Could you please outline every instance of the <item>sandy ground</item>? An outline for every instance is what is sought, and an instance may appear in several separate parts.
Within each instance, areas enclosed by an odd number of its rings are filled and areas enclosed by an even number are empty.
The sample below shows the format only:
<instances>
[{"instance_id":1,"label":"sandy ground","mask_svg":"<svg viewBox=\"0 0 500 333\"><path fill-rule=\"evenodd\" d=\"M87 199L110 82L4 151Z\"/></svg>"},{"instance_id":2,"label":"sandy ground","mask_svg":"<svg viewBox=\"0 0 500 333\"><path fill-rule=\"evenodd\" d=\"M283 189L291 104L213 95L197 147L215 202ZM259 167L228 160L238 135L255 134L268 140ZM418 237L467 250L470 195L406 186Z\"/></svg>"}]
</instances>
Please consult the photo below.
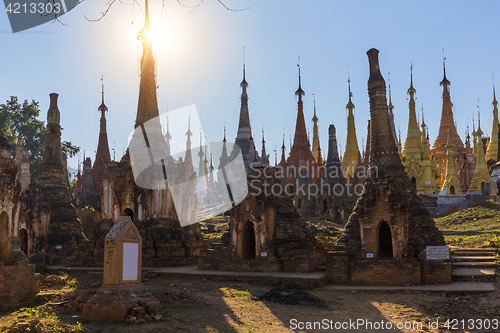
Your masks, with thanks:
<instances>
[{"instance_id":1,"label":"sandy ground","mask_svg":"<svg viewBox=\"0 0 500 333\"><path fill-rule=\"evenodd\" d=\"M38 295L36 303L28 305L24 308L11 308L0 313L0 332L25 332L118 332L122 333L141 332L226 332L230 333L245 332L500 332L500 291L485 293L400 292L378 291L343 291L321 288L306 291L324 300L326 305L320 308L308 304L296 305L285 305L255 300L255 296L259 296L271 289L269 285L204 280L198 277L183 278L175 277L150 276L144 284L161 301L164 318L160 321L141 324L89 322L81 318L81 310L76 307L68 308L63 305L46 305L62 300L66 293L71 292L83 301L92 296L102 279L102 275L94 273L79 273L68 276L64 285L49 285ZM41 321L30 330L13 328L21 322L34 319ZM455 329L443 327L447 319L456 319ZM479 328L479 324L490 325L490 329ZM308 329L314 322L323 326ZM439 328L431 327L437 322ZM394 325L388 330L387 325ZM27 311L33 315L27 316ZM356 326L350 323L361 324Z\"/></svg>"}]
</instances>

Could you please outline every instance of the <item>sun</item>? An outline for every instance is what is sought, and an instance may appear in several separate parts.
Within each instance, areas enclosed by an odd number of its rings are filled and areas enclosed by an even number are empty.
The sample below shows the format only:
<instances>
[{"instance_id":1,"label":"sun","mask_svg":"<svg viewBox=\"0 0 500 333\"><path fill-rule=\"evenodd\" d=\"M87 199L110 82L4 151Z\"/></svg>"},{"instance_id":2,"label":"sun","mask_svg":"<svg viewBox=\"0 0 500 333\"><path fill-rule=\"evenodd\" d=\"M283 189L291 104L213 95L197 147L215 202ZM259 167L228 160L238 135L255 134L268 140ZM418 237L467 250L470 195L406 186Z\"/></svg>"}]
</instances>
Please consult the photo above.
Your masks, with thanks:
<instances>
[{"instance_id":1,"label":"sun","mask_svg":"<svg viewBox=\"0 0 500 333\"><path fill-rule=\"evenodd\" d=\"M147 29L144 33L144 37L149 41L153 42L158 40L158 36L157 31L151 28L149 29Z\"/></svg>"}]
</instances>

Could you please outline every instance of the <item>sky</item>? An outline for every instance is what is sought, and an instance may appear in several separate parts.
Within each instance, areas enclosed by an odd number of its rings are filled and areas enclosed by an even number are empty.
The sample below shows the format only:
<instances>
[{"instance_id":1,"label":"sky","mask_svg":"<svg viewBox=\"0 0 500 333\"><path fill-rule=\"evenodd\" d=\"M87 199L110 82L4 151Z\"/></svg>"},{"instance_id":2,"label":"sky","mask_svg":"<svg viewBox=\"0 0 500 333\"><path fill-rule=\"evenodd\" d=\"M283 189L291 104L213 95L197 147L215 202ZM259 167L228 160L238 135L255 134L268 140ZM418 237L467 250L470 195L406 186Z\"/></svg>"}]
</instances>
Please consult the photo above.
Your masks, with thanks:
<instances>
[{"instance_id":1,"label":"sky","mask_svg":"<svg viewBox=\"0 0 500 333\"><path fill-rule=\"evenodd\" d=\"M464 139L467 125L481 111L481 127L486 136L491 132L493 75L500 81L500 54L498 17L500 1L416 1L253 0L223 0L227 6L241 11L228 11L216 0L205 0L194 11L170 0L162 7L160 2L149 2L152 25L157 32L156 48L158 108L163 113L194 104L200 116L201 124L208 141L221 141L225 122L228 141L234 141L238 127L243 60L246 66L251 126L259 151L264 128L267 151L273 164L275 146L280 160L283 131L287 154L295 128L297 112L298 58L300 59L306 123L312 137L313 93L315 97L322 153L326 156L328 141L328 126L333 123L337 129L337 139L342 151L345 144L347 123L345 106L348 101L348 76L351 80L358 144L366 140L366 129L369 112L367 85L369 71L366 53L370 48L378 48L381 72L390 81L396 128L400 128L404 143L408 119L408 90L412 63L417 110L423 108L432 144L438 133L442 105L443 47L458 133ZM107 126L111 155L119 160L127 146L127 139L133 129L137 107L141 46L136 37L144 22L144 14L133 0L116 1L103 19L94 22L107 7L105 1L86 0L59 19L65 24L50 22L19 33L12 33L6 12L0 13L1 63L0 104L11 96L40 102L42 120L46 121L50 93L58 92L63 139L85 148L86 155L94 159L98 139L100 114L97 109L101 102L101 77L104 77ZM76 168L81 155L69 160L69 166ZM186 0L187 5L197 4L198 0ZM188 124L169 124L175 127L186 127Z\"/></svg>"}]
</instances>

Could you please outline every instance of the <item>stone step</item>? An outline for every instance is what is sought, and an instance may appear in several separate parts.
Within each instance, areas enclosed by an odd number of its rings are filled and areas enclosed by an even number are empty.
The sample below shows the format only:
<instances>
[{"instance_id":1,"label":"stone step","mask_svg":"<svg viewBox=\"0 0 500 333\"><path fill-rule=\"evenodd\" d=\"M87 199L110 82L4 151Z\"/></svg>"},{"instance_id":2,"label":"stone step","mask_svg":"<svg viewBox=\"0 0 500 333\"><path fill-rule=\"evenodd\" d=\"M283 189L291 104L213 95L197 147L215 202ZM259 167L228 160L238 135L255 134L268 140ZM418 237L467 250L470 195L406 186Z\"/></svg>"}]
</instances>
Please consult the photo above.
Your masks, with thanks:
<instances>
[{"instance_id":1,"label":"stone step","mask_svg":"<svg viewBox=\"0 0 500 333\"><path fill-rule=\"evenodd\" d=\"M496 281L495 268L458 268L453 270L452 271L452 277L453 281L472 281L477 282Z\"/></svg>"},{"instance_id":2,"label":"stone step","mask_svg":"<svg viewBox=\"0 0 500 333\"><path fill-rule=\"evenodd\" d=\"M457 256L455 255L451 257L452 260L456 262L467 261L473 261L482 262L486 261L493 262L495 261L495 256Z\"/></svg>"},{"instance_id":3,"label":"stone step","mask_svg":"<svg viewBox=\"0 0 500 333\"><path fill-rule=\"evenodd\" d=\"M464 250L458 250L452 255L457 256L496 256L494 255L498 253L495 251L484 251Z\"/></svg>"},{"instance_id":4,"label":"stone step","mask_svg":"<svg viewBox=\"0 0 500 333\"><path fill-rule=\"evenodd\" d=\"M466 268L496 268L497 264L494 262L487 261L481 262L469 261L465 261L463 262L453 262L452 264L452 268L454 269L463 267Z\"/></svg>"},{"instance_id":5,"label":"stone step","mask_svg":"<svg viewBox=\"0 0 500 333\"><path fill-rule=\"evenodd\" d=\"M456 248L455 253L466 253L481 254L485 254L494 255L499 252L493 249L457 249Z\"/></svg>"}]
</instances>

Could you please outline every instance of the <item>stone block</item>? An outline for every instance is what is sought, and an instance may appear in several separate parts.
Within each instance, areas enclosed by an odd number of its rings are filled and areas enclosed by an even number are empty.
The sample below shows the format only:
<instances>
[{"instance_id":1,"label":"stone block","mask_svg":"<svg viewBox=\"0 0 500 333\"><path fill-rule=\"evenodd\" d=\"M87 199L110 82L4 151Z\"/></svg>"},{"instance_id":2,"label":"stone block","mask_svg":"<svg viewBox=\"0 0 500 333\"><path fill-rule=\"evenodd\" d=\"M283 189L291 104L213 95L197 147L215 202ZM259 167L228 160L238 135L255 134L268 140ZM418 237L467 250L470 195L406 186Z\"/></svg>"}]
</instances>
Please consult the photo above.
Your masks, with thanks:
<instances>
[{"instance_id":1,"label":"stone block","mask_svg":"<svg viewBox=\"0 0 500 333\"><path fill-rule=\"evenodd\" d=\"M423 261L421 266L422 270L421 269L422 277L422 283L427 284L446 284L452 282L452 266L450 261Z\"/></svg>"},{"instance_id":2,"label":"stone block","mask_svg":"<svg viewBox=\"0 0 500 333\"><path fill-rule=\"evenodd\" d=\"M374 259L358 260L352 261L350 269L351 273L351 283L354 285L383 285L387 286L394 285L421 285L421 271L420 264L416 259L410 258L401 258L399 259Z\"/></svg>"}]
</instances>

